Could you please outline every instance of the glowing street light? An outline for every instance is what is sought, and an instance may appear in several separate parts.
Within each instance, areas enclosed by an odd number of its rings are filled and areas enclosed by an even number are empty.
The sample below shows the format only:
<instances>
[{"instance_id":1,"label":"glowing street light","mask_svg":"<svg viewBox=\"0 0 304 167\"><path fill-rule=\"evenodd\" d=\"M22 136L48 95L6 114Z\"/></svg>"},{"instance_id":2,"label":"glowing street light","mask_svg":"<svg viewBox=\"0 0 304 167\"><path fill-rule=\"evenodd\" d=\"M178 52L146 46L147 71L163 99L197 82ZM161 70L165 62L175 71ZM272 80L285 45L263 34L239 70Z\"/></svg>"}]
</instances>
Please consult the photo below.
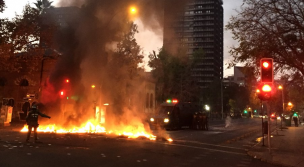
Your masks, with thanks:
<instances>
[{"instance_id":1,"label":"glowing street light","mask_svg":"<svg viewBox=\"0 0 304 167\"><path fill-rule=\"evenodd\" d=\"M292 106L293 104L290 102L288 102L288 106Z\"/></svg>"},{"instance_id":2,"label":"glowing street light","mask_svg":"<svg viewBox=\"0 0 304 167\"><path fill-rule=\"evenodd\" d=\"M134 7L130 7L130 13L132 14L136 14L137 13L137 9Z\"/></svg>"},{"instance_id":3,"label":"glowing street light","mask_svg":"<svg viewBox=\"0 0 304 167\"><path fill-rule=\"evenodd\" d=\"M210 106L206 105L205 104L205 108L208 112L210 110Z\"/></svg>"},{"instance_id":4,"label":"glowing street light","mask_svg":"<svg viewBox=\"0 0 304 167\"><path fill-rule=\"evenodd\" d=\"M91 88L95 88L97 86L93 85L92 84Z\"/></svg>"}]
</instances>

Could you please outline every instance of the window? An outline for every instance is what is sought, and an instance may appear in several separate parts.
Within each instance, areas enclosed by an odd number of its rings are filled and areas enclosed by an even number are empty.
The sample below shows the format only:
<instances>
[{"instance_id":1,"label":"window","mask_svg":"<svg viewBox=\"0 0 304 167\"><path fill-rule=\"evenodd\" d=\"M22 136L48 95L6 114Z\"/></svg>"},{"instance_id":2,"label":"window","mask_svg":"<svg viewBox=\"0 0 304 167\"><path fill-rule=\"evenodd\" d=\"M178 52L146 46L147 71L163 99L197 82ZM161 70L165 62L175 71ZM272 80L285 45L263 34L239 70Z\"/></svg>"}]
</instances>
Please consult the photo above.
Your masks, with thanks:
<instances>
[{"instance_id":1,"label":"window","mask_svg":"<svg viewBox=\"0 0 304 167\"><path fill-rule=\"evenodd\" d=\"M149 108L149 93L147 93L146 96L146 108Z\"/></svg>"},{"instance_id":2,"label":"window","mask_svg":"<svg viewBox=\"0 0 304 167\"><path fill-rule=\"evenodd\" d=\"M0 78L0 86L5 86L6 80L5 78Z\"/></svg>"},{"instance_id":3,"label":"window","mask_svg":"<svg viewBox=\"0 0 304 167\"><path fill-rule=\"evenodd\" d=\"M23 78L20 82L19 86L29 86L28 80L24 79Z\"/></svg>"},{"instance_id":4,"label":"window","mask_svg":"<svg viewBox=\"0 0 304 167\"><path fill-rule=\"evenodd\" d=\"M150 108L153 108L153 100L154 102L153 98L153 94L151 92L150 97Z\"/></svg>"}]
</instances>

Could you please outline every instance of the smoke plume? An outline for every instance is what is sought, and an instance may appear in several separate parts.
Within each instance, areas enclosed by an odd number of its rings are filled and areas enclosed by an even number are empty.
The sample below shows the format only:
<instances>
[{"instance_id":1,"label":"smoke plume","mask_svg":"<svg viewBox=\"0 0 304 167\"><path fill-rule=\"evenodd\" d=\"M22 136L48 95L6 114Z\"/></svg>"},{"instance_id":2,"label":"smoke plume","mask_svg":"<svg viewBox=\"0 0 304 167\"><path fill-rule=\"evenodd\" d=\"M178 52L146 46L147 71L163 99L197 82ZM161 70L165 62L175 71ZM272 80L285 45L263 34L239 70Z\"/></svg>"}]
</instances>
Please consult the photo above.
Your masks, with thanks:
<instances>
[{"instance_id":1,"label":"smoke plume","mask_svg":"<svg viewBox=\"0 0 304 167\"><path fill-rule=\"evenodd\" d=\"M142 56L139 46L132 45L133 53L129 53L134 57L130 58L122 57L126 54L118 54L117 46L123 38L133 27L130 23L134 17L129 14L129 6L135 6L138 11L136 18L141 20L145 27L161 35L164 25L171 20L172 15L168 14L164 20L164 10L168 8L168 13L182 10L186 1L182 0L177 1L171 0L74 0L63 0L59 4L67 15L65 18L66 25L60 26L59 30L54 42L55 47L60 54L58 61L43 89L43 103L47 105L49 114L56 120L63 122L64 126L76 125L80 125L84 118L94 117L96 104L102 107L101 110L106 111L107 128L118 127L116 126L135 128L133 127L147 128L145 124L136 124L136 122L143 122L145 115L141 107L145 105L144 98L142 95L144 86L144 78L141 74L141 70L127 61L136 62L141 62ZM65 89L70 99L61 99L47 98L56 95L61 89ZM54 21L58 20L58 15L53 14ZM69 79L70 83L64 83L64 79ZM70 106L68 105L72 105L73 111L67 110ZM111 104L106 107L101 106L106 103ZM121 53L125 53L127 51L122 49ZM95 88L90 87L94 84Z\"/></svg>"}]
</instances>

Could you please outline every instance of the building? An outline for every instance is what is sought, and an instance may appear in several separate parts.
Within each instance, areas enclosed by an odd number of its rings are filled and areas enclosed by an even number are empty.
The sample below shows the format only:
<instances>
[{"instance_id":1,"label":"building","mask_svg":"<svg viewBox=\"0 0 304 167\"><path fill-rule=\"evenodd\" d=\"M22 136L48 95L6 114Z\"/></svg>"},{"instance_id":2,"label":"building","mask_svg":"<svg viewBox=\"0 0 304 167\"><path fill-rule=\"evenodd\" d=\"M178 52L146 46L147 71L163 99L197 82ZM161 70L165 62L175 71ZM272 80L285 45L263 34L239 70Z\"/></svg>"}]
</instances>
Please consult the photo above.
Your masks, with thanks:
<instances>
[{"instance_id":1,"label":"building","mask_svg":"<svg viewBox=\"0 0 304 167\"><path fill-rule=\"evenodd\" d=\"M185 6L179 10L171 10L173 4L167 3L165 9L164 44L164 48L168 50L172 53L176 52L177 48L181 46L187 48L187 55L190 56L198 50L202 49L204 56L199 61L196 67L192 69L193 71L192 76L196 77L201 88L207 88L210 84L216 80L222 80L223 76L223 4L222 0L188 0Z\"/></svg>"},{"instance_id":2,"label":"building","mask_svg":"<svg viewBox=\"0 0 304 167\"><path fill-rule=\"evenodd\" d=\"M256 81L256 79L254 75L254 68L252 67L245 67L235 66L234 69L234 75L232 76L228 76L226 79L225 77L223 81L225 88L226 86L230 86L234 84L235 84L239 86L245 86L249 84L250 83L255 83Z\"/></svg>"}]
</instances>

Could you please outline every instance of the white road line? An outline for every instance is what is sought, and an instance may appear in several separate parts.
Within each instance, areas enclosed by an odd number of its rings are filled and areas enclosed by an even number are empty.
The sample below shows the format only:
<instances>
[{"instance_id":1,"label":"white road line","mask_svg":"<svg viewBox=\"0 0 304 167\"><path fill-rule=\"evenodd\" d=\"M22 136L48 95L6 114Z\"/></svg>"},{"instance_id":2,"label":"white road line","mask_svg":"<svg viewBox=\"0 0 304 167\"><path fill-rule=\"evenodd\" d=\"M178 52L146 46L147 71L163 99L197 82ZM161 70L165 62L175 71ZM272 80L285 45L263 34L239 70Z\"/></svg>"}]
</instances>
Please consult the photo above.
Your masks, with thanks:
<instances>
[{"instance_id":1,"label":"white road line","mask_svg":"<svg viewBox=\"0 0 304 167\"><path fill-rule=\"evenodd\" d=\"M193 143L203 145L207 145L219 147L225 148L229 148L239 150L244 150L244 148L239 148L226 146L213 144L205 143L203 143L195 141L191 141L177 140L173 140L176 141L185 142L189 143Z\"/></svg>"},{"instance_id":2,"label":"white road line","mask_svg":"<svg viewBox=\"0 0 304 167\"><path fill-rule=\"evenodd\" d=\"M197 149L206 150L217 152L220 152L232 154L244 155L248 155L244 153L239 153L235 152L227 151L215 149L204 148L200 147L190 146L178 144L174 144L170 143L171 144L164 143L166 144L162 143L161 144L172 146L176 146L185 147Z\"/></svg>"}]
</instances>

